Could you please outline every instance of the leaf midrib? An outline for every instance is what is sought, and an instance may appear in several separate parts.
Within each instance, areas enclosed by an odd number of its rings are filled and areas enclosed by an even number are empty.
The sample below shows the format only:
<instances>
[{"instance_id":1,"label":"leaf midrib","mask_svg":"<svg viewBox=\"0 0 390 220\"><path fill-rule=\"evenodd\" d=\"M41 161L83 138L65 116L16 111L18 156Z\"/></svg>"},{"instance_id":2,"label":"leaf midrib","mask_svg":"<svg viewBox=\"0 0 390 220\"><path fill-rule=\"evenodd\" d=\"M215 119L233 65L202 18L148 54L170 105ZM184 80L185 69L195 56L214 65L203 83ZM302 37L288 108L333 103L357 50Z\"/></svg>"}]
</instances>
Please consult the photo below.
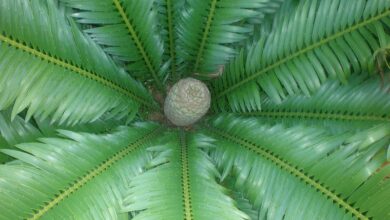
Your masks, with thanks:
<instances>
[{"instance_id":1,"label":"leaf midrib","mask_svg":"<svg viewBox=\"0 0 390 220\"><path fill-rule=\"evenodd\" d=\"M83 186L90 181L101 174L106 171L116 163L131 153L139 148L147 141L161 132L162 128L157 128L152 131L146 134L135 141L125 148L117 152L110 157L103 163L91 170L85 175L81 178L76 181L73 185L64 190L49 202L43 206L35 213L34 213L32 217L26 218L29 220L34 220L39 219L50 210L57 205L67 197L77 191Z\"/></svg>"},{"instance_id":2,"label":"leaf midrib","mask_svg":"<svg viewBox=\"0 0 390 220\"><path fill-rule=\"evenodd\" d=\"M0 34L0 41L1 41L11 46L21 50L27 53L47 61L50 63L71 71L89 79L93 80L118 92L125 95L139 103L152 109L156 108L155 106L151 105L148 101L141 98L136 95L130 91L111 81L104 78L93 72L88 71L74 65L68 62L61 60L50 55L28 46L2 34Z\"/></svg>"},{"instance_id":3,"label":"leaf midrib","mask_svg":"<svg viewBox=\"0 0 390 220\"><path fill-rule=\"evenodd\" d=\"M337 120L350 121L371 121L386 122L390 122L390 116L386 116L366 114L360 114L349 112L344 114L340 113L324 112L300 111L282 110L276 109L273 111L265 110L253 112L247 112L237 113L238 115L249 116L259 116L270 117L287 118L285 117L294 118L301 118L324 119Z\"/></svg>"},{"instance_id":4,"label":"leaf midrib","mask_svg":"<svg viewBox=\"0 0 390 220\"><path fill-rule=\"evenodd\" d=\"M189 172L188 149L186 141L186 136L184 131L180 131L179 135L180 143L180 149L181 175L182 187L183 203L184 219L187 220L192 220L193 218L191 203L191 198Z\"/></svg>"},{"instance_id":5,"label":"leaf midrib","mask_svg":"<svg viewBox=\"0 0 390 220\"><path fill-rule=\"evenodd\" d=\"M168 29L169 47L169 53L172 61L171 66L171 71L172 76L176 76L176 69L175 62L176 58L175 51L175 46L173 28L173 19L172 4L172 0L166 0L167 19L168 23Z\"/></svg>"},{"instance_id":6,"label":"leaf midrib","mask_svg":"<svg viewBox=\"0 0 390 220\"><path fill-rule=\"evenodd\" d=\"M363 20L363 21L344 30L336 33L328 37L329 38L322 39L318 42L311 45L288 56L265 68L232 85L228 88L219 93L215 96L214 101L220 98L242 86L247 83L251 82L253 80L275 68L307 52L319 47L344 35L369 24L389 15L390 15L390 9L389 9L378 15L367 20Z\"/></svg>"},{"instance_id":7,"label":"leaf midrib","mask_svg":"<svg viewBox=\"0 0 390 220\"><path fill-rule=\"evenodd\" d=\"M140 52L143 59L148 68L151 73L154 80L159 90L163 91L164 93L164 87L162 83L157 75L157 72L153 66L151 61L148 55L147 54L145 49L141 42L139 37L135 30L135 29L127 16L124 9L119 1L120 0L113 0L114 4L127 28L129 32L131 37L134 41L139 52Z\"/></svg>"},{"instance_id":8,"label":"leaf midrib","mask_svg":"<svg viewBox=\"0 0 390 220\"><path fill-rule=\"evenodd\" d=\"M209 12L207 19L206 25L203 33L202 38L198 52L194 67L194 71L197 71L199 67L203 53L206 42L209 35L212 22L215 15L216 6L218 1L219 0L212 0Z\"/></svg>"},{"instance_id":9,"label":"leaf midrib","mask_svg":"<svg viewBox=\"0 0 390 220\"><path fill-rule=\"evenodd\" d=\"M300 179L329 198L344 209L352 214L358 219L364 220L368 220L370 219L361 212L352 206L346 201L342 198L337 195L330 190L323 186L314 179L302 172L297 168L289 164L282 159L274 155L278 155L269 150L262 147L248 140L241 138L236 137L226 132L222 131L217 128L213 127L208 127L209 131L213 133L226 139L227 140L242 146L277 165L280 168Z\"/></svg>"}]
</instances>

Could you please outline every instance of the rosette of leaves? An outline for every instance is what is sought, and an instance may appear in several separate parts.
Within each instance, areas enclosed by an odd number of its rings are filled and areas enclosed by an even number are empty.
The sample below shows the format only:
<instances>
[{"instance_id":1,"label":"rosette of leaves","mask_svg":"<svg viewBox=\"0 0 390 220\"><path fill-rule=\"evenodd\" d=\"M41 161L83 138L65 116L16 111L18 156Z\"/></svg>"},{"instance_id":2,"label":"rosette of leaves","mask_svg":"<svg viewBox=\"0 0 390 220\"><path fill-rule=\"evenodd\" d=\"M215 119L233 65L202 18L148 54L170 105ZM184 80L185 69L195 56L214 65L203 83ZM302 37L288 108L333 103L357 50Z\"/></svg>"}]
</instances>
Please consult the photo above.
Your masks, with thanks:
<instances>
[{"instance_id":1,"label":"rosette of leaves","mask_svg":"<svg viewBox=\"0 0 390 220\"><path fill-rule=\"evenodd\" d=\"M390 99L389 90L390 0L91 0L0 0L0 219L168 219L172 220L259 219L333 219L390 220ZM168 100L180 101L171 108L197 116L209 101L184 104L179 93L169 98L168 87L189 76L205 83L211 94L210 112L189 129L148 121L149 114L165 112L157 95L168 94ZM224 71L215 79L212 73L222 66ZM188 94L198 94L197 89Z\"/></svg>"}]
</instances>

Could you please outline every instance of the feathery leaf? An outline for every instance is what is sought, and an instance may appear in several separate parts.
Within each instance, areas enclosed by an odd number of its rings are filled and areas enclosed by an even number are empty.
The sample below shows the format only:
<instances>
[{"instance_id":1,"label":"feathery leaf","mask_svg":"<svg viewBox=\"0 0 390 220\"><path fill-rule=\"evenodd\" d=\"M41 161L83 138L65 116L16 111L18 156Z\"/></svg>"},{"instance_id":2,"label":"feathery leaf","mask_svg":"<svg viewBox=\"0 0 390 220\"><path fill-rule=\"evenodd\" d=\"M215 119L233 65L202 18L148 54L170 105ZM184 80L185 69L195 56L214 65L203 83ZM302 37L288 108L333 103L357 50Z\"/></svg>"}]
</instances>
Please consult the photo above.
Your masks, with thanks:
<instances>
[{"instance_id":1,"label":"feathery leaf","mask_svg":"<svg viewBox=\"0 0 390 220\"><path fill-rule=\"evenodd\" d=\"M170 61L170 77L173 82L178 81L180 74L177 72L181 71L177 69L180 62L177 59L177 52L178 48L177 47L178 35L177 30L181 11L183 8L185 1L183 0L156 0L159 21L160 31L161 36L165 45L164 58L165 60Z\"/></svg>"},{"instance_id":2,"label":"feathery leaf","mask_svg":"<svg viewBox=\"0 0 390 220\"><path fill-rule=\"evenodd\" d=\"M332 136L320 129L297 126L287 129L280 126L266 126L253 119L245 119L233 117L219 117L213 122L215 129L211 130L222 143L217 144L221 150L215 156L220 164L229 172L237 167L237 187L243 187L247 181L252 187L248 192L257 208L262 208L263 215L269 214L268 218L275 219L280 219L284 216L288 219L309 219L328 218L332 214L334 219L352 218L365 219L373 218L378 220L390 215L390 207L386 201L390 194L390 181L386 177L390 171L390 166L381 167L386 162L385 151L390 142L390 126L385 124L356 134L346 133ZM369 193L371 198L366 198Z\"/></svg>"},{"instance_id":3,"label":"feathery leaf","mask_svg":"<svg viewBox=\"0 0 390 220\"><path fill-rule=\"evenodd\" d=\"M27 107L27 120L33 116L42 120L50 116L52 121L71 124L90 122L98 119L106 112L115 112L117 116L123 117L129 115L138 110L139 104L154 108L153 101L151 97L143 87L120 70L114 64L91 40L84 36L77 30L75 25L67 22L63 10L52 1L26 1L18 0L0 2L0 109L5 109L13 104L12 118ZM25 15L19 17L18 12Z\"/></svg>"},{"instance_id":4,"label":"feathery leaf","mask_svg":"<svg viewBox=\"0 0 390 220\"><path fill-rule=\"evenodd\" d=\"M90 28L85 30L96 42L105 47L104 50L121 63L125 63L129 72L135 77L144 81L152 79L159 89L163 90L162 79L164 75L158 75L159 69L162 64L163 45L159 35L156 29L157 22L156 11L153 7L154 0L102 0L97 4L95 0L60 0L69 6L79 10L72 15L80 23L94 25Z\"/></svg>"},{"instance_id":5,"label":"feathery leaf","mask_svg":"<svg viewBox=\"0 0 390 220\"><path fill-rule=\"evenodd\" d=\"M287 94L291 95L303 92L306 96L310 96L327 78L337 78L345 84L352 71L356 73L363 72L374 73L374 54L381 46L377 35L390 36L383 31L389 28L390 2L386 0L356 0L351 11L349 1L337 0L320 1L316 0L304 0L296 4L284 4L274 21L271 33L252 45L248 50L243 50L239 56L229 64L221 78L212 84L214 97L213 101L215 109L226 109L226 107L235 111L252 111L261 109L260 100L261 92L265 92L274 102L279 103L286 98Z\"/></svg>"},{"instance_id":6,"label":"feathery leaf","mask_svg":"<svg viewBox=\"0 0 390 220\"><path fill-rule=\"evenodd\" d=\"M163 154L166 159L167 163L150 170L133 179L126 197L124 207L125 211L139 211L139 215L135 215L134 220L141 219L184 219L188 220L197 219L247 219L246 215L238 210L233 204L233 200L224 194L224 188L216 183L216 178L218 173L207 155L199 148L209 148L211 144L201 136L197 135L192 135L188 137L182 132L180 135L171 133L165 135L170 137L170 141L157 149Z\"/></svg>"},{"instance_id":7,"label":"feathery leaf","mask_svg":"<svg viewBox=\"0 0 390 220\"><path fill-rule=\"evenodd\" d=\"M304 123L319 126L325 126L330 131L336 134L346 130L351 130L367 128L377 124L390 122L390 101L389 97L390 85L388 84L382 86L379 77L357 77L350 80L347 85L343 85L338 81L331 80L325 83L310 98L303 95L290 96L280 104L275 104L271 99L265 99L262 103L262 110L260 111L237 113L240 115L261 118L263 122L277 124L282 123L291 126Z\"/></svg>"},{"instance_id":8,"label":"feathery leaf","mask_svg":"<svg viewBox=\"0 0 390 220\"><path fill-rule=\"evenodd\" d=\"M42 217L49 219L64 219L67 215L70 219L95 216L93 219L104 219L111 214L112 208L116 208L116 212L120 212L118 190L123 189L125 185L115 184L115 176L129 179L128 175L143 171L138 167L147 162L148 157L143 153L136 153L159 132L154 124L140 124L131 128L121 127L113 133L101 135L78 133L62 130L61 133L65 138L43 138L40 143L25 143L15 146L21 150L2 150L0 151L14 157L22 162L4 165L0 165L0 193L1 197L0 204L0 219L38 219ZM84 200L88 201L90 199L105 207L101 208L95 204L86 202L81 204L77 202ZM100 186L105 182L110 183L106 186ZM84 197L86 193L93 197ZM118 183L123 182L118 178ZM103 191L93 191L99 189ZM22 185L14 183L23 183Z\"/></svg>"},{"instance_id":9,"label":"feathery leaf","mask_svg":"<svg viewBox=\"0 0 390 220\"><path fill-rule=\"evenodd\" d=\"M259 18L266 9L264 5L270 4L271 0L243 0L238 2L233 0L206 0L202 1L192 0L188 0L185 6L181 13L178 31L179 35L178 44L179 49L177 57L181 60L183 60L183 64L188 72L183 74L190 74L196 72L201 74L205 74L216 71L219 65L223 65L231 58L235 55L234 45L248 38L249 34L253 31L253 25L241 25L245 20L256 17Z\"/></svg>"},{"instance_id":10,"label":"feathery leaf","mask_svg":"<svg viewBox=\"0 0 390 220\"><path fill-rule=\"evenodd\" d=\"M40 121L36 120L27 122L20 116L18 115L11 121L11 110L7 110L5 111L0 111L0 149L12 149L17 144L36 141L38 138L49 137L56 137L58 134L57 130L61 129L70 130L76 132L100 133L109 131L116 127L120 125L120 123L116 121L110 120L98 120L92 123L83 124L79 124L75 126L64 126L54 124L50 124L49 121ZM6 162L12 159L12 158L0 152L0 163Z\"/></svg>"}]
</instances>

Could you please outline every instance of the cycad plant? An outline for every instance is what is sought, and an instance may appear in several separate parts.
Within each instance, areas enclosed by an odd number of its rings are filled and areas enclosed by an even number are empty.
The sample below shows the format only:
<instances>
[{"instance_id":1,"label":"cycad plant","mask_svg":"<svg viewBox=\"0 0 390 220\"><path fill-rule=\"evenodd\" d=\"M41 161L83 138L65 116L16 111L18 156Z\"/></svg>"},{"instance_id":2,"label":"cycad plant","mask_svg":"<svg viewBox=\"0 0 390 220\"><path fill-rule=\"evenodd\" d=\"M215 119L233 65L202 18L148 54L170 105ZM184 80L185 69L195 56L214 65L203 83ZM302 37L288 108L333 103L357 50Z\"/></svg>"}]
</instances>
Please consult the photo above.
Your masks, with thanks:
<instances>
[{"instance_id":1,"label":"cycad plant","mask_svg":"<svg viewBox=\"0 0 390 220\"><path fill-rule=\"evenodd\" d=\"M309 219L390 219L390 76L389 72L390 34L390 0L0 0L0 182L0 219L125 219L172 220Z\"/></svg>"}]
</instances>

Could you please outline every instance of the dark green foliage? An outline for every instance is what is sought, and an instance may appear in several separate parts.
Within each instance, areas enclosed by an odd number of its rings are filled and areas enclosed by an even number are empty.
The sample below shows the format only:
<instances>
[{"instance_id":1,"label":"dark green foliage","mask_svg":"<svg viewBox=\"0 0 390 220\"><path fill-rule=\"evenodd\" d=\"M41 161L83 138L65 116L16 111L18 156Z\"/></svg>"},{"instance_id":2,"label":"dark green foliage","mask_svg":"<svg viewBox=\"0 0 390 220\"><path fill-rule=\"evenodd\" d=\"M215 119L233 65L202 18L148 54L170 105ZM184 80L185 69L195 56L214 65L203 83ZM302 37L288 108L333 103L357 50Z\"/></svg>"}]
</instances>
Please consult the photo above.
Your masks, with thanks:
<instances>
[{"instance_id":1,"label":"dark green foliage","mask_svg":"<svg viewBox=\"0 0 390 220\"><path fill-rule=\"evenodd\" d=\"M390 220L390 63L390 0L0 0L0 220L21 219L99 219L208 220L223 219L240 220L332 219ZM212 94L212 109L198 124L184 128L176 128L166 123L161 108L164 96L173 83L189 75L206 81ZM223 70L220 76L215 70Z\"/></svg>"}]
</instances>

